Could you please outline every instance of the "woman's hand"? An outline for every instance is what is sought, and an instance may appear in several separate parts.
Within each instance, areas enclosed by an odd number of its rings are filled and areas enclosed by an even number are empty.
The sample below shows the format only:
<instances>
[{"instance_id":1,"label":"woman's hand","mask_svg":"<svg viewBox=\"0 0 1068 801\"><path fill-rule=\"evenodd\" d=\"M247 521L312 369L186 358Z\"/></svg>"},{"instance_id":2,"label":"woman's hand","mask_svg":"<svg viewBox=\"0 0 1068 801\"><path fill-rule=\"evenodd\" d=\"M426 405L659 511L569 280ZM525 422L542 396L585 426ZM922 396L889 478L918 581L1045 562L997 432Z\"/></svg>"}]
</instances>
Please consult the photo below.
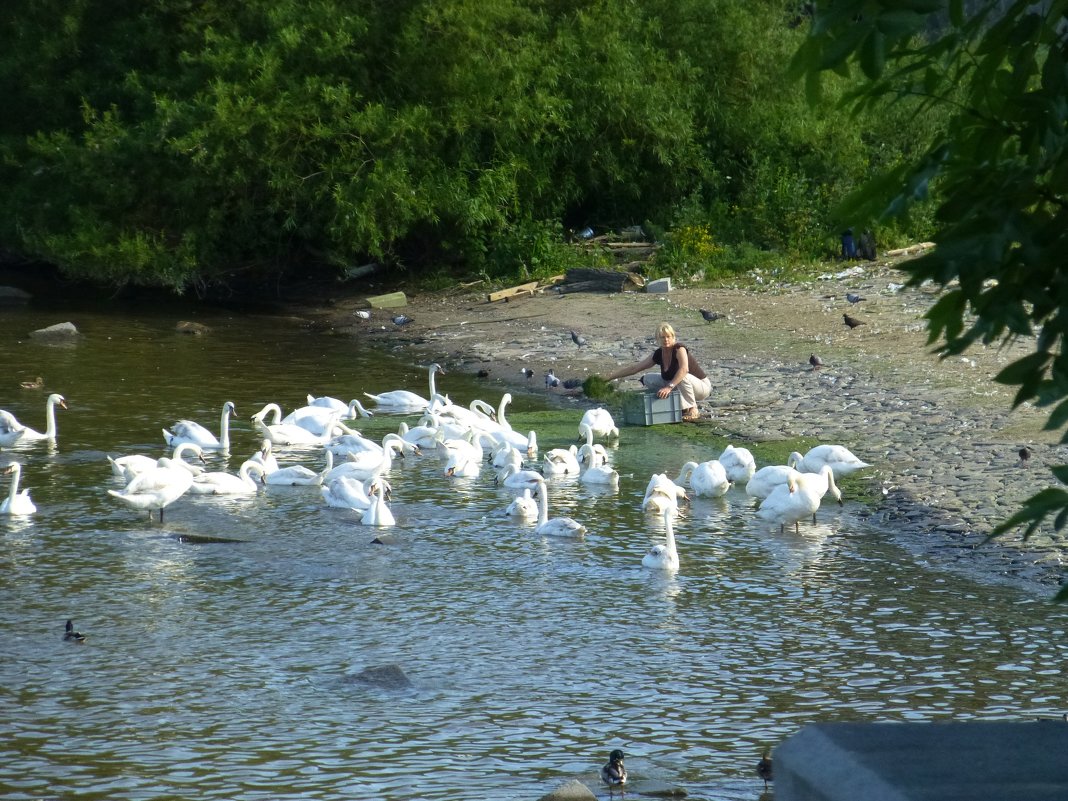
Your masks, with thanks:
<instances>
[{"instance_id":1,"label":"woman's hand","mask_svg":"<svg viewBox=\"0 0 1068 801\"><path fill-rule=\"evenodd\" d=\"M660 389L656 393L658 398L662 399L666 398L670 394L674 387L665 386Z\"/></svg>"}]
</instances>

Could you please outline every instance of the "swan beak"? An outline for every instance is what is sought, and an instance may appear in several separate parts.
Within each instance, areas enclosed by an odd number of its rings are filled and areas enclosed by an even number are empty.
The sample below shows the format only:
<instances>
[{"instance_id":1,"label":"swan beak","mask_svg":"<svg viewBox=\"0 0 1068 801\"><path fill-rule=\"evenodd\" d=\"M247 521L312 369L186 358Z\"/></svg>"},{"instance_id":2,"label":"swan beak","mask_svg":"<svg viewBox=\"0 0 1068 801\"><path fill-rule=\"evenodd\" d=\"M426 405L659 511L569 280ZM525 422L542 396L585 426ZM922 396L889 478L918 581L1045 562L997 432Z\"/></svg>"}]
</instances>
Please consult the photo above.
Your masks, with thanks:
<instances>
[{"instance_id":1,"label":"swan beak","mask_svg":"<svg viewBox=\"0 0 1068 801\"><path fill-rule=\"evenodd\" d=\"M455 468L451 467L446 470L446 475L449 476L453 476L455 472Z\"/></svg>"},{"instance_id":2,"label":"swan beak","mask_svg":"<svg viewBox=\"0 0 1068 801\"><path fill-rule=\"evenodd\" d=\"M65 401L61 399L58 405L62 408L66 410L68 407Z\"/></svg>"}]
</instances>

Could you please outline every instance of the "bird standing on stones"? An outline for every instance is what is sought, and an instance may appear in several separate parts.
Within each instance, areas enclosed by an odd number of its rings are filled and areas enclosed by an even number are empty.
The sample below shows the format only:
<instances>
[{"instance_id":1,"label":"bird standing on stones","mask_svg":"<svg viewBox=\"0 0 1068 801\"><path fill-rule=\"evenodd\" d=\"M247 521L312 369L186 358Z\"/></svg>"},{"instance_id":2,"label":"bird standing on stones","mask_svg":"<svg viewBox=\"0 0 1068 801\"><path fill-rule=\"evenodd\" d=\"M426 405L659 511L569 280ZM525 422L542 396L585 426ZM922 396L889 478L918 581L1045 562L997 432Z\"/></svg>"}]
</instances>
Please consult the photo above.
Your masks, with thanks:
<instances>
[{"instance_id":1,"label":"bird standing on stones","mask_svg":"<svg viewBox=\"0 0 1068 801\"><path fill-rule=\"evenodd\" d=\"M713 322L725 316L720 313L704 309L700 309L700 312L703 318L708 322Z\"/></svg>"},{"instance_id":2,"label":"bird standing on stones","mask_svg":"<svg viewBox=\"0 0 1068 801\"><path fill-rule=\"evenodd\" d=\"M393 323L398 326L402 326L413 322L414 319L402 314L401 314L395 316L391 318Z\"/></svg>"},{"instance_id":3,"label":"bird standing on stones","mask_svg":"<svg viewBox=\"0 0 1068 801\"><path fill-rule=\"evenodd\" d=\"M573 331L570 332L572 341L579 347L588 346L588 340L584 336L580 335Z\"/></svg>"},{"instance_id":4,"label":"bird standing on stones","mask_svg":"<svg viewBox=\"0 0 1068 801\"><path fill-rule=\"evenodd\" d=\"M525 378L528 382L534 375L535 371L531 368L521 368L520 372Z\"/></svg>"},{"instance_id":5,"label":"bird standing on stones","mask_svg":"<svg viewBox=\"0 0 1068 801\"><path fill-rule=\"evenodd\" d=\"M764 782L766 791L769 782L773 781L772 761L767 751L765 751L757 766L756 770L757 774Z\"/></svg>"},{"instance_id":6,"label":"bird standing on stones","mask_svg":"<svg viewBox=\"0 0 1068 801\"><path fill-rule=\"evenodd\" d=\"M818 355L812 354L809 359L809 364L812 366L813 370L817 370L821 369L824 365L823 361Z\"/></svg>"},{"instance_id":7,"label":"bird standing on stones","mask_svg":"<svg viewBox=\"0 0 1068 801\"><path fill-rule=\"evenodd\" d=\"M480 378L487 378L490 374L490 369L482 368L477 371L477 376Z\"/></svg>"},{"instance_id":8,"label":"bird standing on stones","mask_svg":"<svg viewBox=\"0 0 1068 801\"><path fill-rule=\"evenodd\" d=\"M847 293L846 298L849 303L854 305L867 299L855 293Z\"/></svg>"},{"instance_id":9,"label":"bird standing on stones","mask_svg":"<svg viewBox=\"0 0 1068 801\"><path fill-rule=\"evenodd\" d=\"M557 388L560 384L560 379L557 378L552 370L551 370L546 373L545 378L546 389L552 388Z\"/></svg>"},{"instance_id":10,"label":"bird standing on stones","mask_svg":"<svg viewBox=\"0 0 1068 801\"><path fill-rule=\"evenodd\" d=\"M354 315L358 318L364 320L369 320L371 316L370 312L366 310L355 310Z\"/></svg>"},{"instance_id":11,"label":"bird standing on stones","mask_svg":"<svg viewBox=\"0 0 1068 801\"><path fill-rule=\"evenodd\" d=\"M83 634L74 630L72 619L67 619L65 626L64 640L69 641L84 642L86 638Z\"/></svg>"},{"instance_id":12,"label":"bird standing on stones","mask_svg":"<svg viewBox=\"0 0 1068 801\"><path fill-rule=\"evenodd\" d=\"M601 769L601 780L611 788L623 785L627 782L627 772L624 763L625 756L623 751L619 749L614 749L609 756L609 760Z\"/></svg>"},{"instance_id":13,"label":"bird standing on stones","mask_svg":"<svg viewBox=\"0 0 1068 801\"><path fill-rule=\"evenodd\" d=\"M1029 447L1025 446L1018 451L1021 466L1026 466L1029 461L1031 457L1031 451Z\"/></svg>"},{"instance_id":14,"label":"bird standing on stones","mask_svg":"<svg viewBox=\"0 0 1068 801\"><path fill-rule=\"evenodd\" d=\"M851 329L855 328L861 325L865 325L864 322L852 317L847 314L843 314L844 324Z\"/></svg>"}]
</instances>

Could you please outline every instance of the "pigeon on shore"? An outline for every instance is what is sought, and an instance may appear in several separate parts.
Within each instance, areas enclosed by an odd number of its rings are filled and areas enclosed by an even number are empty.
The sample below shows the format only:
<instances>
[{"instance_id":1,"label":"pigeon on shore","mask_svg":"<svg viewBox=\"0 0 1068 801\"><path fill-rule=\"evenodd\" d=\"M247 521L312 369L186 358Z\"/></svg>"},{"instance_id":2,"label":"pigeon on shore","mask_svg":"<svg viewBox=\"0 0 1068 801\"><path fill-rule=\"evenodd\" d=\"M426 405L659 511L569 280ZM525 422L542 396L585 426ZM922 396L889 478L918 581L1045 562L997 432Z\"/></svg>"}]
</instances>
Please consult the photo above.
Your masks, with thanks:
<instances>
[{"instance_id":1,"label":"pigeon on shore","mask_svg":"<svg viewBox=\"0 0 1068 801\"><path fill-rule=\"evenodd\" d=\"M703 318L708 322L713 322L726 316L720 313L704 309L700 309L700 312Z\"/></svg>"},{"instance_id":2,"label":"pigeon on shore","mask_svg":"<svg viewBox=\"0 0 1068 801\"><path fill-rule=\"evenodd\" d=\"M1028 446L1023 446L1018 452L1019 457L1021 466L1026 466L1029 461L1031 457L1031 450Z\"/></svg>"},{"instance_id":3,"label":"pigeon on shore","mask_svg":"<svg viewBox=\"0 0 1068 801\"><path fill-rule=\"evenodd\" d=\"M846 298L849 303L854 305L867 299L855 293L847 293Z\"/></svg>"},{"instance_id":4,"label":"pigeon on shore","mask_svg":"<svg viewBox=\"0 0 1068 801\"><path fill-rule=\"evenodd\" d=\"M847 314L843 314L844 324L851 329L855 328L861 325L865 325L864 322L852 317Z\"/></svg>"},{"instance_id":5,"label":"pigeon on shore","mask_svg":"<svg viewBox=\"0 0 1068 801\"><path fill-rule=\"evenodd\" d=\"M551 370L546 373L545 378L545 384L547 389L552 388L558 387L560 384L560 379L557 378L552 370Z\"/></svg>"},{"instance_id":6,"label":"pigeon on shore","mask_svg":"<svg viewBox=\"0 0 1068 801\"><path fill-rule=\"evenodd\" d=\"M406 325L413 322L413 318L411 318L403 314L392 317L392 321L395 325L400 326Z\"/></svg>"},{"instance_id":7,"label":"pigeon on shore","mask_svg":"<svg viewBox=\"0 0 1068 801\"><path fill-rule=\"evenodd\" d=\"M365 320L369 320L371 316L370 312L366 310L355 310L354 315L360 319Z\"/></svg>"},{"instance_id":8,"label":"pigeon on shore","mask_svg":"<svg viewBox=\"0 0 1068 801\"><path fill-rule=\"evenodd\" d=\"M819 356L812 354L809 359L809 362L813 369L814 370L818 370L822 368L824 364Z\"/></svg>"},{"instance_id":9,"label":"pigeon on shore","mask_svg":"<svg viewBox=\"0 0 1068 801\"><path fill-rule=\"evenodd\" d=\"M572 341L579 347L588 346L588 340L584 336L577 334L573 329L570 333Z\"/></svg>"},{"instance_id":10,"label":"pigeon on shore","mask_svg":"<svg viewBox=\"0 0 1068 801\"><path fill-rule=\"evenodd\" d=\"M520 372L525 378L528 382L534 375L534 370L531 368L521 368Z\"/></svg>"},{"instance_id":11,"label":"pigeon on shore","mask_svg":"<svg viewBox=\"0 0 1068 801\"><path fill-rule=\"evenodd\" d=\"M570 379L566 379L562 381L562 387L565 389L573 389L578 388L583 386L584 380L580 378L574 378Z\"/></svg>"}]
</instances>

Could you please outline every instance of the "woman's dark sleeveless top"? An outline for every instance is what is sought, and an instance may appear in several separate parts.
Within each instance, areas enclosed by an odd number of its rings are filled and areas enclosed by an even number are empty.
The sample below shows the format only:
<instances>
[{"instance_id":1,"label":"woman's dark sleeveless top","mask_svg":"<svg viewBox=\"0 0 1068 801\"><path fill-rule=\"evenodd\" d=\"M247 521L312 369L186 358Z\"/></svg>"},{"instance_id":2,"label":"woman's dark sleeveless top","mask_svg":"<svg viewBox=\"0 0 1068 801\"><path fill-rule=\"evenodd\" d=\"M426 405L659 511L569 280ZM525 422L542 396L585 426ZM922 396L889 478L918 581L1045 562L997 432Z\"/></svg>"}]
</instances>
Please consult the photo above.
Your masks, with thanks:
<instances>
[{"instance_id":1,"label":"woman's dark sleeveless top","mask_svg":"<svg viewBox=\"0 0 1068 801\"><path fill-rule=\"evenodd\" d=\"M670 363L666 366L663 364L661 356L662 352L662 348L657 348L653 355L653 362L660 366L661 376L664 380L669 382L678 370L678 355L677 351L685 346L680 343L677 343L671 347L671 356ZM706 374L697 362L694 354L687 349L688 361L688 373L699 379L706 379Z\"/></svg>"}]
</instances>

